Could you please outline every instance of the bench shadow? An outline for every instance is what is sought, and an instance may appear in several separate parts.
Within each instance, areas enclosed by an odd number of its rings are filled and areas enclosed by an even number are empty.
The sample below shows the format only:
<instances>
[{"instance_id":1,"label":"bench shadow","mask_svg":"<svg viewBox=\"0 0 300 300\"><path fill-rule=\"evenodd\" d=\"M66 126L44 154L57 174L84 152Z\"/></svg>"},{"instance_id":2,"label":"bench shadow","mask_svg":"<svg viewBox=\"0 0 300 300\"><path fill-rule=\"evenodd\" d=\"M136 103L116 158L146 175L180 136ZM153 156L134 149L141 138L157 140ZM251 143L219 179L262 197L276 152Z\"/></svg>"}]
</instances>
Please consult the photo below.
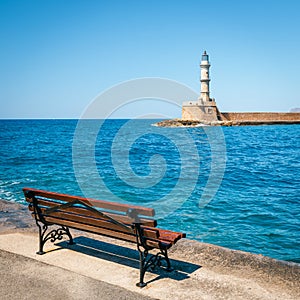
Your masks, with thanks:
<instances>
[{"instance_id":1,"label":"bench shadow","mask_svg":"<svg viewBox=\"0 0 300 300\"><path fill-rule=\"evenodd\" d=\"M66 241L60 242L55 244L56 246L85 254L91 256L106 260L122 265L131 267L139 270L139 251L118 245L111 244L106 242L92 239L84 236L80 236L73 239L75 244L71 245ZM201 268L201 266L183 261L177 260L170 258L171 264L174 270L172 272L168 272L162 268L157 267L153 270L147 270L146 275L147 272L158 275L157 277L153 279L146 282L147 284L163 278L168 278L179 281L184 280L190 278L190 274ZM147 280L147 274L144 279Z\"/></svg>"}]
</instances>

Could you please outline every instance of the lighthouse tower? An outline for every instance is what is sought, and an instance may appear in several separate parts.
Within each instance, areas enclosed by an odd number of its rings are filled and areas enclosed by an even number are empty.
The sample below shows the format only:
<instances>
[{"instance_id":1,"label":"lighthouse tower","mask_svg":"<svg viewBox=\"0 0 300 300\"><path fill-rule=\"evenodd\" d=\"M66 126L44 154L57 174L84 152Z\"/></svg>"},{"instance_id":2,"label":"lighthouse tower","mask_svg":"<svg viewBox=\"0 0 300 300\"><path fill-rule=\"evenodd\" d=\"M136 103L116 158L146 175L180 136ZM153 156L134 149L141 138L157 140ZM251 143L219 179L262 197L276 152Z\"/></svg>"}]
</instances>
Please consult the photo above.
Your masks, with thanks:
<instances>
[{"instance_id":1,"label":"lighthouse tower","mask_svg":"<svg viewBox=\"0 0 300 300\"><path fill-rule=\"evenodd\" d=\"M182 111L182 120L189 120L198 121L206 123L210 123L215 122L219 120L219 112L214 98L210 98L210 94L209 83L210 83L209 70L210 66L209 57L205 50L201 57L200 70L200 76L201 90L199 98L195 101L189 101L183 102Z\"/></svg>"},{"instance_id":2,"label":"lighthouse tower","mask_svg":"<svg viewBox=\"0 0 300 300\"><path fill-rule=\"evenodd\" d=\"M199 100L200 100L202 104L207 101L211 101L211 99L209 97L209 84L210 80L209 75L209 67L210 69L209 57L206 52L205 50L204 53L203 53L200 65L201 75L200 79L201 85L201 91Z\"/></svg>"}]
</instances>

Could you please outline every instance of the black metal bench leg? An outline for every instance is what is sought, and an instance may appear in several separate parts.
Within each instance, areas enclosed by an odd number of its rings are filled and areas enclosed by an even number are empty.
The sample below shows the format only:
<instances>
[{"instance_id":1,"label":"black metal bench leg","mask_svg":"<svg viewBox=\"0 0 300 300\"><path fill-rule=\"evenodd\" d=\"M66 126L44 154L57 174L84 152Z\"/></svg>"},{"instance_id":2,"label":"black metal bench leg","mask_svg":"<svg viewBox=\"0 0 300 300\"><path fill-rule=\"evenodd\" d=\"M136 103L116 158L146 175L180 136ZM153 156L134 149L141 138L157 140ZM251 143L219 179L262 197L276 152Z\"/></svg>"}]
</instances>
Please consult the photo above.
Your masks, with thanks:
<instances>
[{"instance_id":1,"label":"black metal bench leg","mask_svg":"<svg viewBox=\"0 0 300 300\"><path fill-rule=\"evenodd\" d=\"M35 254L42 255L46 253L42 250L45 244L49 239L53 244L56 240L62 240L63 236L63 235L67 235L69 238L69 244L73 246L74 242L73 239L68 227L64 226L59 227L58 229L54 229L47 233L46 233L48 229L48 226L44 224L41 226L37 220L36 223L39 229L39 251Z\"/></svg>"},{"instance_id":2,"label":"black metal bench leg","mask_svg":"<svg viewBox=\"0 0 300 300\"><path fill-rule=\"evenodd\" d=\"M139 249L138 248L139 252L139 256L140 262L139 261L140 269L140 281L135 285L141 288L146 286L148 284L144 282L144 277L146 270L145 265L146 257L148 253L145 249L145 252L144 252Z\"/></svg>"},{"instance_id":3,"label":"black metal bench leg","mask_svg":"<svg viewBox=\"0 0 300 300\"><path fill-rule=\"evenodd\" d=\"M44 235L48 228L48 227L49 226L45 225L44 224L42 228L41 226L37 221L36 223L39 229L39 251L35 253L42 256L45 252L43 251L43 247L45 243L44 238L43 240Z\"/></svg>"},{"instance_id":4,"label":"black metal bench leg","mask_svg":"<svg viewBox=\"0 0 300 300\"><path fill-rule=\"evenodd\" d=\"M163 268L168 272L170 272L174 270L171 266L170 259L169 261L167 250L161 249L159 250L161 251L156 254L151 254L148 258L148 250L146 250L142 251L139 246L138 248L140 261L139 263L140 265L140 279L139 283L135 284L139 287L144 287L148 284L144 282L144 278L145 274L148 269L154 270L157 266L161 267L161 260L165 260L167 264L167 269Z\"/></svg>"},{"instance_id":5,"label":"black metal bench leg","mask_svg":"<svg viewBox=\"0 0 300 300\"><path fill-rule=\"evenodd\" d=\"M65 228L66 233L69 238L69 243L68 241L69 245L74 245L75 243L68 227L63 226L64 230Z\"/></svg>"},{"instance_id":6,"label":"black metal bench leg","mask_svg":"<svg viewBox=\"0 0 300 300\"><path fill-rule=\"evenodd\" d=\"M161 248L161 253L162 253L166 261L167 265L167 267L166 271L170 272L174 270L175 269L171 267L171 264L169 259L168 256L167 250L162 250Z\"/></svg>"}]
</instances>

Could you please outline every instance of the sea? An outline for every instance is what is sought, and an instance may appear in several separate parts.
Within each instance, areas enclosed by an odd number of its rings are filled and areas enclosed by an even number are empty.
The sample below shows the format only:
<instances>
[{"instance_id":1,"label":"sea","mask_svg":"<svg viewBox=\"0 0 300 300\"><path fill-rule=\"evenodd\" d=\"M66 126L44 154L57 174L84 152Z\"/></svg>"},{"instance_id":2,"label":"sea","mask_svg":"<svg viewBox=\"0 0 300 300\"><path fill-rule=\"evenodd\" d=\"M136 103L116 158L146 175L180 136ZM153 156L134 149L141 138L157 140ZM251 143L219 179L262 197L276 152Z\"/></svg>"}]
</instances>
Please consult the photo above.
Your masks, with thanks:
<instances>
[{"instance_id":1,"label":"sea","mask_svg":"<svg viewBox=\"0 0 300 300\"><path fill-rule=\"evenodd\" d=\"M22 188L28 187L88 197L151 207L155 208L159 227L187 233L187 238L203 242L263 255L282 260L300 263L300 125L277 125L230 127L216 127L202 126L190 128L163 128L155 126L156 120L139 119L129 120L50 120L0 120L0 199L25 204Z\"/></svg>"}]
</instances>

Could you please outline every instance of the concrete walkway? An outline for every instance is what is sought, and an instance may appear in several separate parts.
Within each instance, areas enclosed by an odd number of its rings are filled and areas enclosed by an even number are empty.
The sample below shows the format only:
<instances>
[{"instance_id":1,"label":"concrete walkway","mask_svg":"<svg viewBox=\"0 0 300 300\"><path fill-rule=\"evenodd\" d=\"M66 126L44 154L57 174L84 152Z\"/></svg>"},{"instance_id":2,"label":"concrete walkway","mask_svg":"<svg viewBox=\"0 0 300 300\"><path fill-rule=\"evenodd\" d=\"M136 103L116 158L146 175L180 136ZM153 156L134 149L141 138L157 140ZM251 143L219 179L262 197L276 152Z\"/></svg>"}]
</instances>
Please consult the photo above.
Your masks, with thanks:
<instances>
[{"instance_id":1,"label":"concrete walkway","mask_svg":"<svg viewBox=\"0 0 300 300\"><path fill-rule=\"evenodd\" d=\"M52 266L24 256L0 250L0 292L0 299L5 300L30 300L34 299L47 300L76 299L80 300L85 299L99 299L103 300L120 299L146 300L152 298L141 296L141 295L116 286L75 273L59 267Z\"/></svg>"}]
</instances>

